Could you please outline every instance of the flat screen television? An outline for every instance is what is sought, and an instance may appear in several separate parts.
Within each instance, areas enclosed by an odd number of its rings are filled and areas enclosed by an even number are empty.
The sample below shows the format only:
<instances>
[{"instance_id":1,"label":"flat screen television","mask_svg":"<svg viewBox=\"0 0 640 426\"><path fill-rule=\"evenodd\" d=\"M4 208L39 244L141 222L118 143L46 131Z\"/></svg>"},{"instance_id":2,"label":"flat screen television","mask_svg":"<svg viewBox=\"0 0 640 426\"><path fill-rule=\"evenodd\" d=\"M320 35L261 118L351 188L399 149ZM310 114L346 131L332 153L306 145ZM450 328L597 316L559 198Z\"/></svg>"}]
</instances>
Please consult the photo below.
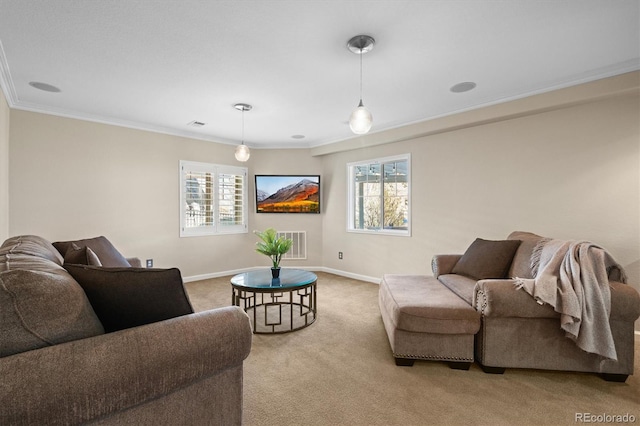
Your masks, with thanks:
<instances>
[{"instance_id":1,"label":"flat screen television","mask_svg":"<svg viewBox=\"0 0 640 426\"><path fill-rule=\"evenodd\" d=\"M320 175L255 175L256 203L256 213L320 213Z\"/></svg>"}]
</instances>

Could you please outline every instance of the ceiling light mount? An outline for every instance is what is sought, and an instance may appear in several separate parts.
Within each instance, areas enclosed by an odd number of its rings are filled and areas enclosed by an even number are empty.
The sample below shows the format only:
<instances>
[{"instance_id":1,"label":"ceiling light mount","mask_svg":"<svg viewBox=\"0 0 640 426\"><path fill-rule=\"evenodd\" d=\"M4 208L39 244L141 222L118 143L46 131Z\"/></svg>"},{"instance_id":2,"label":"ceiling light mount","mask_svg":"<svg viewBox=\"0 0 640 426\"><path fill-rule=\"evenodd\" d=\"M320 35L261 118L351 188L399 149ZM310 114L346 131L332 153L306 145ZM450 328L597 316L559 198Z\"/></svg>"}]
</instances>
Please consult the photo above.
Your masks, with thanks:
<instances>
[{"instance_id":1,"label":"ceiling light mount","mask_svg":"<svg viewBox=\"0 0 640 426\"><path fill-rule=\"evenodd\" d=\"M347 42L347 46L350 51L356 54L360 54L361 55L370 52L373 48L375 44L375 39L368 35L358 35L353 37Z\"/></svg>"},{"instance_id":2,"label":"ceiling light mount","mask_svg":"<svg viewBox=\"0 0 640 426\"><path fill-rule=\"evenodd\" d=\"M238 103L234 105L234 108L242 112L242 135L241 144L236 147L235 154L235 159L241 162L247 162L250 156L250 150L244 143L244 113L251 110L252 106L248 104L244 103Z\"/></svg>"},{"instance_id":3,"label":"ceiling light mount","mask_svg":"<svg viewBox=\"0 0 640 426\"><path fill-rule=\"evenodd\" d=\"M371 51L375 45L375 41L373 37L366 35L358 35L353 37L347 42L347 46L350 51L360 56L360 100L358 105L351 114L349 121L349 125L353 133L358 134L365 134L371 129L373 118L371 113L364 105L362 99L362 55Z\"/></svg>"},{"instance_id":4,"label":"ceiling light mount","mask_svg":"<svg viewBox=\"0 0 640 426\"><path fill-rule=\"evenodd\" d=\"M243 112L252 110L252 106L248 104L244 103L238 103L234 105L234 108Z\"/></svg>"}]
</instances>

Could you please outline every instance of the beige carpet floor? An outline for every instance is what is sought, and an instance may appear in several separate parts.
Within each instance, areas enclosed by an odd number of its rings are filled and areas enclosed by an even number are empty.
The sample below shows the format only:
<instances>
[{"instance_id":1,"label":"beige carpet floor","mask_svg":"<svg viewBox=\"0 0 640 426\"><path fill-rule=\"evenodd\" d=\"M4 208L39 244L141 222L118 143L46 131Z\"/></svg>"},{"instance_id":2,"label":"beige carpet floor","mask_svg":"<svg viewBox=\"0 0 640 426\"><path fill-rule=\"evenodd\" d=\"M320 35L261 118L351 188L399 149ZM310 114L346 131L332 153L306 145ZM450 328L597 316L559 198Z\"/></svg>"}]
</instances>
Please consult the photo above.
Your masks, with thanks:
<instances>
[{"instance_id":1,"label":"beige carpet floor","mask_svg":"<svg viewBox=\"0 0 640 426\"><path fill-rule=\"evenodd\" d=\"M504 375L486 375L476 364L468 371L453 370L441 362L416 362L412 368L395 366L378 308L378 285L318 272L318 317L316 322L305 329L281 335L254 335L251 352L244 365L244 424L249 425L562 425L581 424L575 416L634 415L636 424L640 424L640 338L636 337L635 375L629 377L624 384L607 382L594 374L508 369ZM230 277L187 283L186 287L195 310L199 311L229 305L231 301Z\"/></svg>"}]
</instances>

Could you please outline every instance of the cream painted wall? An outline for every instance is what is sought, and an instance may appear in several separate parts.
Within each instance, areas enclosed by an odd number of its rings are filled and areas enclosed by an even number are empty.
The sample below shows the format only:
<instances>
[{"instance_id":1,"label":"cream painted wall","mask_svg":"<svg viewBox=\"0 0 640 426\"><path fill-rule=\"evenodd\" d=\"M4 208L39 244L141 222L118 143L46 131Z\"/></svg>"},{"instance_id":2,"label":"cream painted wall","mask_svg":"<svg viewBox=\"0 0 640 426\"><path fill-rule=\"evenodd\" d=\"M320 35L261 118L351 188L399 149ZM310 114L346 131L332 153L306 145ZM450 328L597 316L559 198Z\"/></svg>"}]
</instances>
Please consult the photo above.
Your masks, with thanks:
<instances>
[{"instance_id":1,"label":"cream painted wall","mask_svg":"<svg viewBox=\"0 0 640 426\"><path fill-rule=\"evenodd\" d=\"M322 267L323 225L322 219L324 208L321 202L321 214L288 214L266 213L254 214L251 223L251 230L263 230L269 227L273 227L280 231L306 231L307 245L307 260L283 260L281 264L284 267ZM307 174L314 174L321 175L321 191L324 191L324 176L322 176L322 159L311 157L308 150L304 149L272 150L257 150L253 149L251 154L256 160L250 170L251 176L250 196L254 197L255 191L255 174L282 174L286 175ZM269 261L265 256L256 253L253 265L269 265ZM252 212L255 212L255 200L252 198L251 203ZM254 235L254 242L259 241Z\"/></svg>"},{"instance_id":2,"label":"cream painted wall","mask_svg":"<svg viewBox=\"0 0 640 426\"><path fill-rule=\"evenodd\" d=\"M436 253L462 253L475 237L501 239L513 230L526 230L557 238L588 239L605 246L627 270L632 283L640 283L640 111L638 93L634 92L555 110L403 141L312 157L310 150L253 150L248 166L250 177L249 231L272 226L280 230L305 230L308 234L308 261L286 261L283 266L321 267L375 281L384 273L411 273L430 274L430 259ZM154 259L156 267L179 267L185 277L199 277L269 264L266 259L252 250L257 239L251 232L242 235L178 238L178 163L180 159L236 165L232 146L16 110L12 110L9 134L10 181L9 234L34 233L55 241L106 234L126 255ZM398 237L346 233L346 162L400 154L412 153L413 182L412 237ZM253 175L257 174L322 173L322 215L255 214ZM344 252L344 261L337 260L338 251Z\"/></svg>"},{"instance_id":3,"label":"cream painted wall","mask_svg":"<svg viewBox=\"0 0 640 426\"><path fill-rule=\"evenodd\" d=\"M551 111L400 142L332 154L324 156L325 195L326 203L323 228L325 267L376 280L384 273L431 274L430 260L435 253L462 253L475 238L504 239L512 230L522 230L558 238L591 240L607 248L626 269L631 282L640 290L640 105L637 93ZM412 237L400 237L346 233L346 163L404 153L412 154ZM337 251L344 251L344 260L338 260Z\"/></svg>"},{"instance_id":4,"label":"cream painted wall","mask_svg":"<svg viewBox=\"0 0 640 426\"><path fill-rule=\"evenodd\" d=\"M267 259L253 251L257 239L250 231L246 234L179 238L179 160L187 160L239 165L233 156L234 146L184 138L23 111L15 110L11 114L10 145L11 180L10 234L38 234L52 241L77 239L105 235L127 256L137 256L143 259L153 258L155 267L179 267L184 277L193 278L269 264ZM310 245L308 261L284 261L283 266L322 266L321 216L293 215L255 214L253 171L260 173L321 173L321 160L312 158L306 150L275 151L253 150L249 161L250 201L249 231L273 226L281 230L307 230Z\"/></svg>"},{"instance_id":5,"label":"cream painted wall","mask_svg":"<svg viewBox=\"0 0 640 426\"><path fill-rule=\"evenodd\" d=\"M0 241L3 241L9 237L9 140L10 118L10 109L2 90L0 90Z\"/></svg>"}]
</instances>

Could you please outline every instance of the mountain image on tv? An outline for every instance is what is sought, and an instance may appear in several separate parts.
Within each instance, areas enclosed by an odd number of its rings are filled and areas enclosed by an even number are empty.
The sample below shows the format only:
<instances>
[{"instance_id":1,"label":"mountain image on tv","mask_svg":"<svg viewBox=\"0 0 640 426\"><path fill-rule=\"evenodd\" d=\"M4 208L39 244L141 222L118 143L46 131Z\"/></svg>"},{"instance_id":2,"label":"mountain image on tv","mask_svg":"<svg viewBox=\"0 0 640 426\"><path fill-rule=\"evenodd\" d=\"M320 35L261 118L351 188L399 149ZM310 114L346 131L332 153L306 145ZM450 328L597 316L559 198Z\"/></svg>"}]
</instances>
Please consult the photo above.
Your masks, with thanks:
<instances>
[{"instance_id":1,"label":"mountain image on tv","mask_svg":"<svg viewBox=\"0 0 640 426\"><path fill-rule=\"evenodd\" d=\"M267 213L319 213L320 209L320 189L319 176L300 177L286 176L256 176L256 195L257 211Z\"/></svg>"},{"instance_id":2,"label":"mountain image on tv","mask_svg":"<svg viewBox=\"0 0 640 426\"><path fill-rule=\"evenodd\" d=\"M256 198L258 202L261 202L268 198L270 194L269 193L262 190L257 190Z\"/></svg>"}]
</instances>

